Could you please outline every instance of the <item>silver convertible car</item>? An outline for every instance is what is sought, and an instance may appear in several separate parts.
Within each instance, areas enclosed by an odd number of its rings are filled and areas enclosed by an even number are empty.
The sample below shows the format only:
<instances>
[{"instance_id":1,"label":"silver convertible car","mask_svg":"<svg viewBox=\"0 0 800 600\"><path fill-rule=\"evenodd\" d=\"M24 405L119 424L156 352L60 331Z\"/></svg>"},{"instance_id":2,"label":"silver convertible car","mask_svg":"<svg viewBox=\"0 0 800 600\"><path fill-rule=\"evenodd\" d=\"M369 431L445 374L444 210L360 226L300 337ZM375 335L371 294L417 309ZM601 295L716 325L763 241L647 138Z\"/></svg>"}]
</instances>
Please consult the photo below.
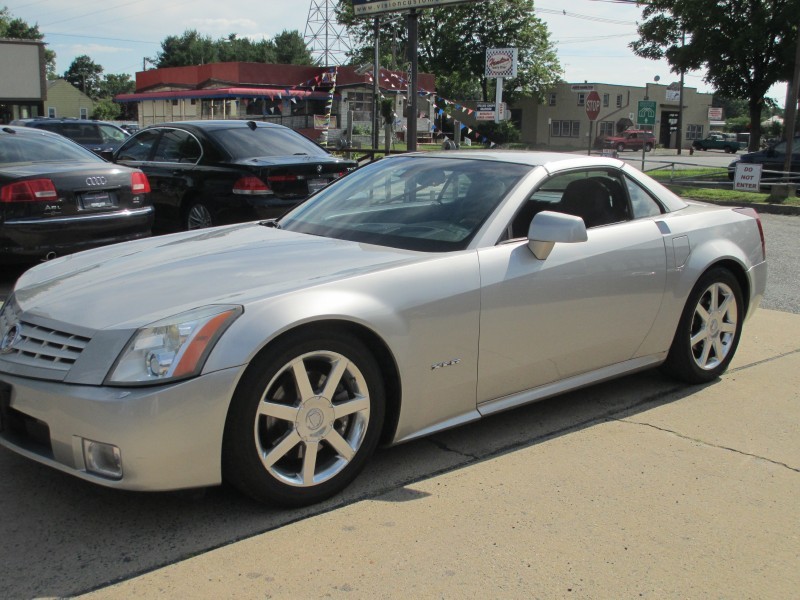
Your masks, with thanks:
<instances>
[{"instance_id":1,"label":"silver convertible car","mask_svg":"<svg viewBox=\"0 0 800 600\"><path fill-rule=\"evenodd\" d=\"M686 202L620 160L502 150L395 155L358 170L327 187L278 220L246 223L125 243L57 259L31 269L22 276L0 312L0 442L17 453L98 484L132 490L167 490L229 483L258 500L292 506L314 503L339 492L354 479L378 444L396 444L613 377L658 366L689 383L710 382L726 370L735 352L745 320L758 306L766 283L765 245L760 222L754 210Z\"/></svg>"}]
</instances>

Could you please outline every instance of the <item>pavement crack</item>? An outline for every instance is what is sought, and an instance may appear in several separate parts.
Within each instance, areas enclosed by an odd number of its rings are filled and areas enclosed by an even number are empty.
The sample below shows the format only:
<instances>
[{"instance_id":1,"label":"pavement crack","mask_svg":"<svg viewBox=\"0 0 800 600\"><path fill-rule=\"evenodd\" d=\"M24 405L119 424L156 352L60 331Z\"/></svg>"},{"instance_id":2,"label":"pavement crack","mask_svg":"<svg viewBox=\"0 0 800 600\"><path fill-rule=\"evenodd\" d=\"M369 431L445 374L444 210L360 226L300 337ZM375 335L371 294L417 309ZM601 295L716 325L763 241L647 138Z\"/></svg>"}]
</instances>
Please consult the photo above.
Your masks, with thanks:
<instances>
[{"instance_id":1,"label":"pavement crack","mask_svg":"<svg viewBox=\"0 0 800 600\"><path fill-rule=\"evenodd\" d=\"M458 455L473 461L481 459L482 457L455 449L451 448L446 444L432 437L425 439L429 442L441 450Z\"/></svg>"},{"instance_id":2,"label":"pavement crack","mask_svg":"<svg viewBox=\"0 0 800 600\"><path fill-rule=\"evenodd\" d=\"M764 461L800 474L800 468L794 467L782 462L771 459L763 456L742 451L735 448L708 442L707 441L682 434L676 431L654 425L650 423L643 422L626 419L616 419L617 421L642 426L649 427L662 432L671 434L682 439L697 443L705 446L728 451L741 455Z\"/></svg>"},{"instance_id":3,"label":"pavement crack","mask_svg":"<svg viewBox=\"0 0 800 600\"><path fill-rule=\"evenodd\" d=\"M727 374L734 373L747 369L778 360L788 356L791 356L800 353L800 349L795 349L786 352L765 358L761 360L734 368L728 369Z\"/></svg>"}]
</instances>

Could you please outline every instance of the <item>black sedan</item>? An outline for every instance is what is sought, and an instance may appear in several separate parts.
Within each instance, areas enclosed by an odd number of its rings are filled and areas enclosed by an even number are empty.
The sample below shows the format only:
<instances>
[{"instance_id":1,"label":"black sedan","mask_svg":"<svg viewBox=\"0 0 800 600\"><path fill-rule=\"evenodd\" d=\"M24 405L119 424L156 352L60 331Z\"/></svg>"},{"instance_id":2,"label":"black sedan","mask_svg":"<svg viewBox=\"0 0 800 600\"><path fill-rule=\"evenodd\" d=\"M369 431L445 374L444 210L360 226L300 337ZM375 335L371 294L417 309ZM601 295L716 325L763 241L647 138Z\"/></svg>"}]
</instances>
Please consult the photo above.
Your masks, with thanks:
<instances>
[{"instance_id":1,"label":"black sedan","mask_svg":"<svg viewBox=\"0 0 800 600\"><path fill-rule=\"evenodd\" d=\"M151 183L153 203L156 209L156 228L161 230L192 229L280 216L313 193L357 166L355 162L337 158L301 134L280 125L253 121L226 120L167 123L150 126L138 132L117 150L111 158L115 162L140 169L146 173Z\"/></svg>"},{"instance_id":2,"label":"black sedan","mask_svg":"<svg viewBox=\"0 0 800 600\"><path fill-rule=\"evenodd\" d=\"M3 263L32 262L107 244L150 236L154 213L149 197L150 187L147 177L141 171L111 164L67 138L39 129L3 125L0 129L0 259Z\"/></svg>"},{"instance_id":3,"label":"black sedan","mask_svg":"<svg viewBox=\"0 0 800 600\"><path fill-rule=\"evenodd\" d=\"M728 170L729 180L734 178L737 163L756 164L761 164L763 169L762 181L779 181L783 180L797 183L800 179L800 136L796 136L793 140L790 173L784 172L785 162L787 154L787 141L783 140L765 149L745 154L729 165Z\"/></svg>"}]
</instances>

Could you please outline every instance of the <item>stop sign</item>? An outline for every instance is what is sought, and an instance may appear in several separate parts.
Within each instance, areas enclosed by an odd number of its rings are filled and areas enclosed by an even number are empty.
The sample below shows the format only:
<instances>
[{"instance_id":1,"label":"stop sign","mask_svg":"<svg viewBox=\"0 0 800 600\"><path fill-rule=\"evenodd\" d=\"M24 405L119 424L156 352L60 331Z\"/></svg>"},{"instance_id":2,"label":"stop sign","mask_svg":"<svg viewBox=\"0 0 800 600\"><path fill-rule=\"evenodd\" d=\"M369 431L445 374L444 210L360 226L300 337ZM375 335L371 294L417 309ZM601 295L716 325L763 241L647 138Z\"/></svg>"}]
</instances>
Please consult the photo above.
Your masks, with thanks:
<instances>
[{"instance_id":1,"label":"stop sign","mask_svg":"<svg viewBox=\"0 0 800 600\"><path fill-rule=\"evenodd\" d=\"M588 95L585 101L585 110L588 117L590 121L596 120L599 114L600 110L601 102L599 94L595 91L591 91Z\"/></svg>"}]
</instances>

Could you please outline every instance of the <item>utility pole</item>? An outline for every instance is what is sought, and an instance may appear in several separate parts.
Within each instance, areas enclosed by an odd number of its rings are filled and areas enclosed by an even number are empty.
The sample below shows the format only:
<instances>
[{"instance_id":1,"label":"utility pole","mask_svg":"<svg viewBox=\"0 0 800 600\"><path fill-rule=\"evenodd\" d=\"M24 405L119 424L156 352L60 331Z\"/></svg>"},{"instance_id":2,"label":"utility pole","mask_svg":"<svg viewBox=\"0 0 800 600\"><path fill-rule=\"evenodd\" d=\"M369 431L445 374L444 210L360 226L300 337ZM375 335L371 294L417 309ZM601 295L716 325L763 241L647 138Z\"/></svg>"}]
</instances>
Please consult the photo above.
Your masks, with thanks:
<instances>
[{"instance_id":1,"label":"utility pole","mask_svg":"<svg viewBox=\"0 0 800 600\"><path fill-rule=\"evenodd\" d=\"M412 152L417 150L417 119L418 93L417 89L418 51L418 13L416 9L411 9L408 18L408 27L409 57L411 65L410 81L408 85L409 98L407 124L407 151Z\"/></svg>"},{"instance_id":2,"label":"utility pole","mask_svg":"<svg viewBox=\"0 0 800 600\"><path fill-rule=\"evenodd\" d=\"M783 169L787 173L791 171L792 158L797 112L798 97L800 96L800 25L798 28L798 36L792 80L787 88L787 96L785 108L785 134L787 146L786 151L786 156Z\"/></svg>"}]
</instances>

